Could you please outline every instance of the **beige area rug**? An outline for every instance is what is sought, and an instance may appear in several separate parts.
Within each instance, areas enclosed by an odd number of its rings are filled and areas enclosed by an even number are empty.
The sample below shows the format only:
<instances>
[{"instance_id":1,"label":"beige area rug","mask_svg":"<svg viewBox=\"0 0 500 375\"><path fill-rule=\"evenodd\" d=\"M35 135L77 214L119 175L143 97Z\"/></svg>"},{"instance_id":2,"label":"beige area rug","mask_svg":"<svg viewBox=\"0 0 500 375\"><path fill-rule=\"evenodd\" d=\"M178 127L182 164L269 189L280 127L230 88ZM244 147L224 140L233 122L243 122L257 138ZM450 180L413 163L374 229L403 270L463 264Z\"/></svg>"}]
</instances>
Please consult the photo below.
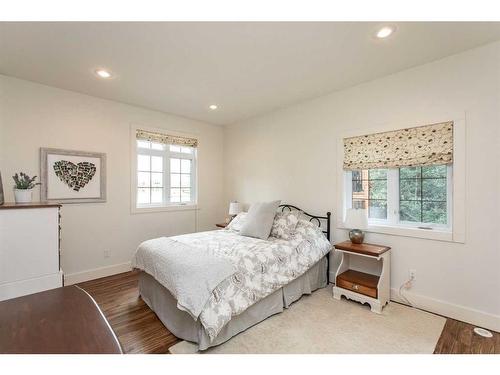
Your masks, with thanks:
<instances>
[{"instance_id":1,"label":"beige area rug","mask_svg":"<svg viewBox=\"0 0 500 375\"><path fill-rule=\"evenodd\" d=\"M196 344L183 341L171 347L170 352L174 354L191 354L195 353L222 354L325 353L355 353L359 354L378 353L433 353L445 323L446 319L438 316L392 302L385 307L381 315L372 313L367 305L344 299L340 301L333 299L331 286L317 291L309 296L304 296L282 313L273 316L241 333L221 345L199 353Z\"/></svg>"}]
</instances>

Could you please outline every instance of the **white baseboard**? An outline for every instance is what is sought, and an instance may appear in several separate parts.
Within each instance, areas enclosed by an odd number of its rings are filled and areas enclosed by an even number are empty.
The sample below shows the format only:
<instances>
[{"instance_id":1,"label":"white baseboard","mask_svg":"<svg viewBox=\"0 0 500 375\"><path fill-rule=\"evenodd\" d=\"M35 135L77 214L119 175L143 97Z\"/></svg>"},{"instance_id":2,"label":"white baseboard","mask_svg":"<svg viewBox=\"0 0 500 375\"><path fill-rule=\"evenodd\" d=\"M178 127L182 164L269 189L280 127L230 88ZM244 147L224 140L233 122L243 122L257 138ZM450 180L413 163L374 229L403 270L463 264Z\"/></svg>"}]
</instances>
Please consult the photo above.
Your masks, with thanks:
<instances>
[{"instance_id":1,"label":"white baseboard","mask_svg":"<svg viewBox=\"0 0 500 375\"><path fill-rule=\"evenodd\" d=\"M416 294L409 291L404 291L404 295L417 308L471 324L498 332L500 332L500 316L488 313L463 306L454 304L447 302ZM406 304L399 296L399 290L395 288L391 288L391 300L401 303Z\"/></svg>"},{"instance_id":2,"label":"white baseboard","mask_svg":"<svg viewBox=\"0 0 500 375\"><path fill-rule=\"evenodd\" d=\"M18 297L35 293L60 287L62 286L63 271L62 270L56 273L33 278L30 279L20 280L8 283L0 284L0 301Z\"/></svg>"},{"instance_id":3,"label":"white baseboard","mask_svg":"<svg viewBox=\"0 0 500 375\"><path fill-rule=\"evenodd\" d=\"M79 283L112 275L116 274L130 271L132 268L130 262L123 263L109 266L107 266L93 269L65 275L64 276L65 285L70 285Z\"/></svg>"}]
</instances>

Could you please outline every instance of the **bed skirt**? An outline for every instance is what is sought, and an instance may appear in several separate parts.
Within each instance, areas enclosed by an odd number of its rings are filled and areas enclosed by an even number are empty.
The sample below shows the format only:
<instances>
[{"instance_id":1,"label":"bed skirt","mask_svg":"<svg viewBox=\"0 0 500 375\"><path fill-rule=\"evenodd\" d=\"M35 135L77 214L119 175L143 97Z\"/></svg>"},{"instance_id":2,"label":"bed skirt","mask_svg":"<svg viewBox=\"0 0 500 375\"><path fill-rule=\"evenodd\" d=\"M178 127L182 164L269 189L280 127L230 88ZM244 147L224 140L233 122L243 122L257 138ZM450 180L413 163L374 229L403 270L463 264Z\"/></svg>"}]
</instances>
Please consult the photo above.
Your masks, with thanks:
<instances>
[{"instance_id":1,"label":"bed skirt","mask_svg":"<svg viewBox=\"0 0 500 375\"><path fill-rule=\"evenodd\" d=\"M176 307L177 303L175 299L167 289L160 284L151 276L142 271L139 276L139 291L142 298L145 302L156 314L169 331L179 338L197 343L201 351L213 346L219 345L239 333L275 314L280 313L303 295L310 294L317 289L327 286L327 259L324 257L304 274L280 289L251 306L242 313L232 318L215 339L212 343L200 322L195 320L186 312L180 310Z\"/></svg>"}]
</instances>

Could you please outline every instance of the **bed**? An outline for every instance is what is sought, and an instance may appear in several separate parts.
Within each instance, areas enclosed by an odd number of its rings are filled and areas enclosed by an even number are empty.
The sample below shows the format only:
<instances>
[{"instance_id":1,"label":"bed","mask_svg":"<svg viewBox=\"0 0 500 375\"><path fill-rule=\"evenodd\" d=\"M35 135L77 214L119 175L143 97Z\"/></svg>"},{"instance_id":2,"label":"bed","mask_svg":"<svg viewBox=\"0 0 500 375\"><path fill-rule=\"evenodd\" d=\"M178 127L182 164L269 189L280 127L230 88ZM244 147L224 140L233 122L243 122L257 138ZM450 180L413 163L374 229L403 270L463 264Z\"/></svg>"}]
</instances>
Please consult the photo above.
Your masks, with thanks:
<instances>
[{"instance_id":1,"label":"bed","mask_svg":"<svg viewBox=\"0 0 500 375\"><path fill-rule=\"evenodd\" d=\"M221 344L237 334L273 315L281 312L302 296L328 284L328 254L331 249L330 238L330 212L323 216L311 215L292 205L280 205L280 212L299 211L301 215L296 235L290 241L269 237L266 241L239 235L236 231L226 229L178 236L147 241L140 246L133 259L133 265L141 271L139 277L139 291L142 298L169 330L178 338L197 343L200 350Z\"/></svg>"}]
</instances>

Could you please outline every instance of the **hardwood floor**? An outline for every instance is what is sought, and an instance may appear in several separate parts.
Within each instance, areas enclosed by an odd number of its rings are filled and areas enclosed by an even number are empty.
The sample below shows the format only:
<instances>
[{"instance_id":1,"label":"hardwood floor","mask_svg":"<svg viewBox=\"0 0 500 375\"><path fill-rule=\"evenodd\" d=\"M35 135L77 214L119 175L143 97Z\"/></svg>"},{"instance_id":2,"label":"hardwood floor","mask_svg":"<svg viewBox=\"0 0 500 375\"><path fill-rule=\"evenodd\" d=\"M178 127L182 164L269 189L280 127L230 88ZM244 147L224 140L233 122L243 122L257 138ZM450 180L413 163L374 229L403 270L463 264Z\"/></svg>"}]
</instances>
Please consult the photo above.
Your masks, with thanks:
<instances>
[{"instance_id":1,"label":"hardwood floor","mask_svg":"<svg viewBox=\"0 0 500 375\"><path fill-rule=\"evenodd\" d=\"M92 296L100 307L116 334L125 353L168 353L168 348L181 340L168 331L155 314L143 301L139 296L138 289L138 273L133 271L77 284Z\"/></svg>"},{"instance_id":2,"label":"hardwood floor","mask_svg":"<svg viewBox=\"0 0 500 375\"><path fill-rule=\"evenodd\" d=\"M128 272L79 284L84 289L96 300L115 332L125 353L168 353L168 348L180 340L165 328L159 319L140 298L138 292L138 272ZM495 332L493 338L483 338L473 333L474 326L448 318L434 353L439 354L464 354L491 353L500 354L500 334Z\"/></svg>"},{"instance_id":3,"label":"hardwood floor","mask_svg":"<svg viewBox=\"0 0 500 375\"><path fill-rule=\"evenodd\" d=\"M493 338L485 338L478 335L473 332L475 326L459 321L448 318L442 333L434 351L435 354L500 354L500 333L493 332Z\"/></svg>"}]
</instances>

